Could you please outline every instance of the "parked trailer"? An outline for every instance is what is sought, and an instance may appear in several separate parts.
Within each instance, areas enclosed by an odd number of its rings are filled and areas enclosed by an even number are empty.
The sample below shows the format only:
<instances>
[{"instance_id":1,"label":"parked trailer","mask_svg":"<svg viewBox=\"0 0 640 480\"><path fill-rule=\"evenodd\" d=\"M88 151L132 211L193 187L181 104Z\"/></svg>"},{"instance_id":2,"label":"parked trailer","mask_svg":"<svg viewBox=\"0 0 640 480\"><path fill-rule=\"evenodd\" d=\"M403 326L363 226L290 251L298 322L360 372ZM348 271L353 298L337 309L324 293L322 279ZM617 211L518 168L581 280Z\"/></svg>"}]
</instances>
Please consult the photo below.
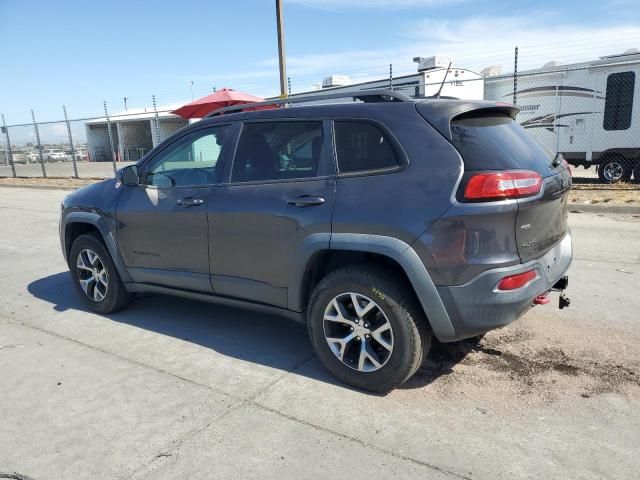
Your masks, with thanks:
<instances>
[{"instance_id":1,"label":"parked trailer","mask_svg":"<svg viewBox=\"0 0 640 480\"><path fill-rule=\"evenodd\" d=\"M513 102L521 109L516 119L549 150L560 153L573 166L597 167L600 180L606 184L631 179L633 173L636 179L640 181L640 109L633 107L639 96L640 83L636 78L640 72L640 51L631 49L623 54L604 57L594 61L562 66L552 61L540 69L523 72L518 75L515 94L512 74L485 77L485 99Z\"/></svg>"},{"instance_id":2,"label":"parked trailer","mask_svg":"<svg viewBox=\"0 0 640 480\"><path fill-rule=\"evenodd\" d=\"M390 89L417 98L429 97L438 94L443 97L451 97L478 100L483 98L484 92L484 80L482 75L476 72L465 68L454 66L450 57L434 56L430 57L417 57L413 59L418 65L418 73L355 83L350 83L349 77L344 75L330 75L323 80L321 89L301 92L291 95L292 98L303 96L308 97L325 95L329 93L342 93L354 91L386 89ZM315 104L343 102L348 102L348 99L338 100L331 99L309 102L305 104Z\"/></svg>"}]
</instances>

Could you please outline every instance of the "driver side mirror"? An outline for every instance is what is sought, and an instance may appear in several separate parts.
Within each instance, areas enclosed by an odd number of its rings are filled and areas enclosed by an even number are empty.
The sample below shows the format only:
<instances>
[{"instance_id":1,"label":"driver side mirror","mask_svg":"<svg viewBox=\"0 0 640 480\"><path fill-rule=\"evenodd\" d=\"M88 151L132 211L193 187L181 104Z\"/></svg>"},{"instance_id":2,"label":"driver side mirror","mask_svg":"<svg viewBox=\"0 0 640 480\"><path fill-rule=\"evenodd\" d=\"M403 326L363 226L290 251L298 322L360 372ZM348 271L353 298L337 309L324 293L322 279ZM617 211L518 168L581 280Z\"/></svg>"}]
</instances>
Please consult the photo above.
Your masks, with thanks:
<instances>
[{"instance_id":1,"label":"driver side mirror","mask_svg":"<svg viewBox=\"0 0 640 480\"><path fill-rule=\"evenodd\" d=\"M138 170L136 165L132 165L125 167L119 172L121 181L124 185L135 186L139 184L139 179Z\"/></svg>"}]
</instances>

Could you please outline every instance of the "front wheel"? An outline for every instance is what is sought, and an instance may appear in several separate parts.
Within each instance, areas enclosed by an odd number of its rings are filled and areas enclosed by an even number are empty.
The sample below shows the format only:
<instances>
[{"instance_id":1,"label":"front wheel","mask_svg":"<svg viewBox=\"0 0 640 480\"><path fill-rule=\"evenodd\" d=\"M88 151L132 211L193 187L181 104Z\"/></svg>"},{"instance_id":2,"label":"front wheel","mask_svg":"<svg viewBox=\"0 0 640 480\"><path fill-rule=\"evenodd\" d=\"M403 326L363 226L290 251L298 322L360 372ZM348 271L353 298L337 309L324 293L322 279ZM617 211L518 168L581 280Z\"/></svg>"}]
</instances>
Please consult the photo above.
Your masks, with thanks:
<instances>
[{"instance_id":1,"label":"front wheel","mask_svg":"<svg viewBox=\"0 0 640 480\"><path fill-rule=\"evenodd\" d=\"M112 260L102 241L92 234L85 234L80 236L73 242L69 257L69 267L76 287L90 309L103 314L113 313L125 307L130 301L132 297L125 289Z\"/></svg>"},{"instance_id":2,"label":"front wheel","mask_svg":"<svg viewBox=\"0 0 640 480\"><path fill-rule=\"evenodd\" d=\"M387 392L408 380L420 366L430 347L431 333L428 324L411 288L405 281L398 282L395 271L361 265L355 265L342 268L331 273L319 282L311 296L308 318L308 330L313 347L320 360L333 375L345 383L361 389L381 393Z\"/></svg>"}]
</instances>

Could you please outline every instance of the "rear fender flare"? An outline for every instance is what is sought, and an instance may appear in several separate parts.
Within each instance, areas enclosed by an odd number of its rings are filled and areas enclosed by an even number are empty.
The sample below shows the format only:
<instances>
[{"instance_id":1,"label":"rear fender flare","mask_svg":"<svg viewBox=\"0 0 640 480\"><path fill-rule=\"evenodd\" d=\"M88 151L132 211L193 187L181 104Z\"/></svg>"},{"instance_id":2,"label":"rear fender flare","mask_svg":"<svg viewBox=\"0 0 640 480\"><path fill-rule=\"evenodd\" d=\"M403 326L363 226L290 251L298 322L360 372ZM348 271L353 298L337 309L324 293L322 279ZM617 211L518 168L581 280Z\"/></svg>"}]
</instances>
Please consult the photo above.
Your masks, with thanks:
<instances>
[{"instance_id":1,"label":"rear fender flare","mask_svg":"<svg viewBox=\"0 0 640 480\"><path fill-rule=\"evenodd\" d=\"M406 243L396 238L378 235L347 233L333 233L330 240L330 250L344 250L359 251L384 255L396 261L405 272L421 304L436 337L442 340L455 337L455 331L439 294L428 272L416 252ZM323 238L308 239L303 244L303 248L299 258L301 267L292 278L288 294L289 308L298 311L303 310L302 283L307 266L313 255L319 251L326 248L326 239L325 234L318 234Z\"/></svg>"}]
</instances>

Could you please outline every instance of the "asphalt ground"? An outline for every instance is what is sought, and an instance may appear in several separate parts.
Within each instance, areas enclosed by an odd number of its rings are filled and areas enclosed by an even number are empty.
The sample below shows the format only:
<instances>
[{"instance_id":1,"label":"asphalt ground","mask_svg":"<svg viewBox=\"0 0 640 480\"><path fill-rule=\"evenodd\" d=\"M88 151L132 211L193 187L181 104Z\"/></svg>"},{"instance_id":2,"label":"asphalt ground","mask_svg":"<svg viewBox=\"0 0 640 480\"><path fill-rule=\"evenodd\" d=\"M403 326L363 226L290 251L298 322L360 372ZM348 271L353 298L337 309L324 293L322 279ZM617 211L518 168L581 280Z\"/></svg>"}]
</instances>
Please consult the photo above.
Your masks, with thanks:
<instances>
[{"instance_id":1,"label":"asphalt ground","mask_svg":"<svg viewBox=\"0 0 640 480\"><path fill-rule=\"evenodd\" d=\"M486 335L483 340L435 346L423 369L407 384L383 397L356 391L335 381L312 354L304 326L272 316L164 296L144 296L120 313L104 317L87 311L72 286L60 250L57 229L60 199L68 192L0 187L0 474L16 472L34 479L319 478L521 479L558 478L567 479L636 478L640 469L640 296L640 215L571 213L576 258L570 271L571 308L559 311L556 303L536 307L514 324Z\"/></svg>"}]
</instances>

